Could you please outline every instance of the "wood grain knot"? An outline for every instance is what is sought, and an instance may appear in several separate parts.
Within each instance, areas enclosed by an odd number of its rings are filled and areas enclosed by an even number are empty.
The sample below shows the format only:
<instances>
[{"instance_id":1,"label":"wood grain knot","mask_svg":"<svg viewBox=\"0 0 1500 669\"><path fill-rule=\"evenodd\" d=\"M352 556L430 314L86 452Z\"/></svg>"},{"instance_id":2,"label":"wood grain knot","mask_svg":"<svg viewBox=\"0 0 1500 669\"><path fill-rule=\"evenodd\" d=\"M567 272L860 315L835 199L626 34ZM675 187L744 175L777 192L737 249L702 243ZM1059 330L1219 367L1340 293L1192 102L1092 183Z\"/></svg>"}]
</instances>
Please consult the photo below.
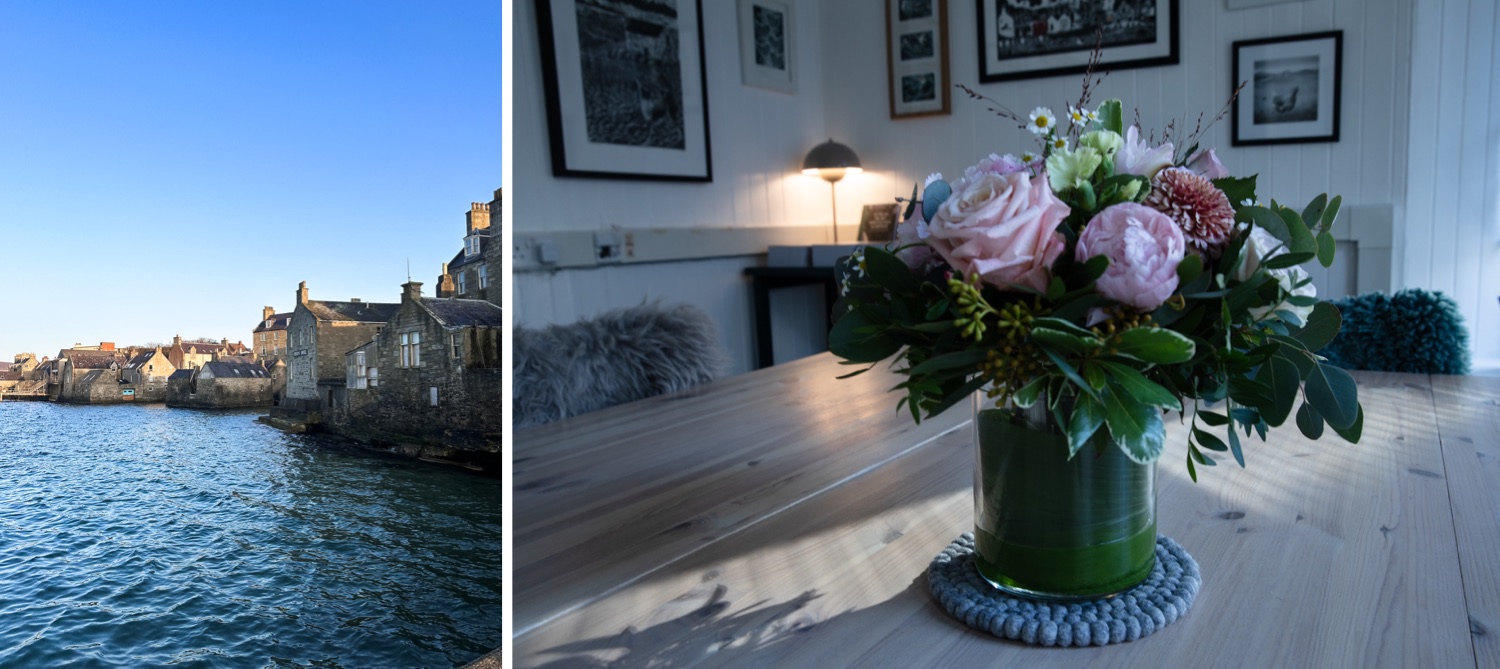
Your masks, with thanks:
<instances>
[{"instance_id":1,"label":"wood grain knot","mask_svg":"<svg viewBox=\"0 0 1500 669\"><path fill-rule=\"evenodd\" d=\"M1394 528L1389 527L1384 525L1383 524L1380 528L1382 535L1385 536L1392 532Z\"/></svg>"},{"instance_id":2,"label":"wood grain knot","mask_svg":"<svg viewBox=\"0 0 1500 669\"><path fill-rule=\"evenodd\" d=\"M757 460L748 461L747 466L752 467L758 466L759 465L761 461L757 459Z\"/></svg>"},{"instance_id":3,"label":"wood grain knot","mask_svg":"<svg viewBox=\"0 0 1500 669\"><path fill-rule=\"evenodd\" d=\"M1471 635L1478 637L1483 637L1488 635L1488 629L1472 616L1470 616L1469 619Z\"/></svg>"},{"instance_id":4,"label":"wood grain knot","mask_svg":"<svg viewBox=\"0 0 1500 669\"><path fill-rule=\"evenodd\" d=\"M1243 527L1241 527L1236 530L1237 535L1238 534L1242 534L1247 533L1249 532L1249 528Z\"/></svg>"},{"instance_id":5,"label":"wood grain knot","mask_svg":"<svg viewBox=\"0 0 1500 669\"><path fill-rule=\"evenodd\" d=\"M1420 476L1439 479L1443 478L1441 475L1427 470L1416 468L1408 468L1407 472Z\"/></svg>"},{"instance_id":6,"label":"wood grain knot","mask_svg":"<svg viewBox=\"0 0 1500 669\"><path fill-rule=\"evenodd\" d=\"M1217 517L1227 520L1236 520L1244 518L1246 514L1240 511L1227 511L1219 514Z\"/></svg>"},{"instance_id":7,"label":"wood grain knot","mask_svg":"<svg viewBox=\"0 0 1500 669\"><path fill-rule=\"evenodd\" d=\"M898 530L892 529L886 533L882 540L883 544L890 544L901 538L905 534Z\"/></svg>"},{"instance_id":8,"label":"wood grain knot","mask_svg":"<svg viewBox=\"0 0 1500 669\"><path fill-rule=\"evenodd\" d=\"M1300 513L1296 515L1296 521L1302 521L1305 519L1304 515Z\"/></svg>"}]
</instances>

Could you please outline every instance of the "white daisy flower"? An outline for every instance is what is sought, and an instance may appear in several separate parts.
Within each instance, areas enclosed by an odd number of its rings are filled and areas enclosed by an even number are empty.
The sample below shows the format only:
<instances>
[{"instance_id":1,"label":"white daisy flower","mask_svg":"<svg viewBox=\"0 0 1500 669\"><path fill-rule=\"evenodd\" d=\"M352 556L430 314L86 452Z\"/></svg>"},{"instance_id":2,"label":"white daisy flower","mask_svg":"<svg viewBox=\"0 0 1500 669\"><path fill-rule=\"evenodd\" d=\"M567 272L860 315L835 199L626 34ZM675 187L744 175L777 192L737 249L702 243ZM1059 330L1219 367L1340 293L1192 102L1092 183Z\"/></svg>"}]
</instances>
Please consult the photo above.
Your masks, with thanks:
<instances>
[{"instance_id":1,"label":"white daisy flower","mask_svg":"<svg viewBox=\"0 0 1500 669\"><path fill-rule=\"evenodd\" d=\"M1026 127L1033 133L1039 135L1045 135L1051 132L1056 126L1057 120L1050 109L1046 107L1037 107L1030 114L1030 122Z\"/></svg>"},{"instance_id":2,"label":"white daisy flower","mask_svg":"<svg viewBox=\"0 0 1500 669\"><path fill-rule=\"evenodd\" d=\"M1085 110L1084 113L1086 117L1089 122L1098 122L1099 119L1097 110Z\"/></svg>"},{"instance_id":3,"label":"white daisy flower","mask_svg":"<svg viewBox=\"0 0 1500 669\"><path fill-rule=\"evenodd\" d=\"M1050 140L1050 146L1055 151L1066 151L1069 147L1069 139L1065 136L1057 136Z\"/></svg>"},{"instance_id":4,"label":"white daisy flower","mask_svg":"<svg viewBox=\"0 0 1500 669\"><path fill-rule=\"evenodd\" d=\"M1021 155L1021 161L1028 166L1034 164L1040 160L1040 155L1027 151Z\"/></svg>"},{"instance_id":5,"label":"white daisy flower","mask_svg":"<svg viewBox=\"0 0 1500 669\"><path fill-rule=\"evenodd\" d=\"M1074 126L1081 126L1085 124L1089 121L1089 112L1085 110L1069 105L1069 115L1071 122Z\"/></svg>"}]
</instances>

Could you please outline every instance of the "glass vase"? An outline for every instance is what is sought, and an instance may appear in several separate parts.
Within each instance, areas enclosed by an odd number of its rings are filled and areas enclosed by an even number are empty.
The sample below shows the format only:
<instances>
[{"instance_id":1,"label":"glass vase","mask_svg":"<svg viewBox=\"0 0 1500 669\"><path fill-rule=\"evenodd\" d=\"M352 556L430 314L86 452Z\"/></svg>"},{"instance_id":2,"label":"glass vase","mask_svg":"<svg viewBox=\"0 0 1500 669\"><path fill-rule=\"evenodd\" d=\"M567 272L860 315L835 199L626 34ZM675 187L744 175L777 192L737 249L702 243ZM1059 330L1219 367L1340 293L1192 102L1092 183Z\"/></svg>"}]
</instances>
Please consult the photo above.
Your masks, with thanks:
<instances>
[{"instance_id":1,"label":"glass vase","mask_svg":"<svg viewBox=\"0 0 1500 669\"><path fill-rule=\"evenodd\" d=\"M975 561L981 576L1001 590L1030 598L1054 600L1100 598L1118 594L1142 582L1150 573L1155 563L1155 465L1132 462L1111 439L1105 425L1070 459L1067 439L1042 397L1031 409L999 408L981 392L974 399L974 437L976 445L975 498Z\"/></svg>"}]
</instances>

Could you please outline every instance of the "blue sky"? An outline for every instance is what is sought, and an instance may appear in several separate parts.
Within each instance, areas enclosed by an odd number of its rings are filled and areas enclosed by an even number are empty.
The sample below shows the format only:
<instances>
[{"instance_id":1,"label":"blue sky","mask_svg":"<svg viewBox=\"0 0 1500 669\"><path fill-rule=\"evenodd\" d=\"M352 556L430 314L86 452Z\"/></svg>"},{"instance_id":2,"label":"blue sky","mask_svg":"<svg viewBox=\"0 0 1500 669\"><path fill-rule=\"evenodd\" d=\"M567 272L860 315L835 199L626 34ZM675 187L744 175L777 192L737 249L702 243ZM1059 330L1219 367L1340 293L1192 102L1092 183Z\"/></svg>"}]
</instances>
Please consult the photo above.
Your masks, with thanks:
<instances>
[{"instance_id":1,"label":"blue sky","mask_svg":"<svg viewBox=\"0 0 1500 669\"><path fill-rule=\"evenodd\" d=\"M396 302L408 270L430 296L441 265L461 248L465 211L501 186L501 0L382 1L360 0L194 2L174 1L93 2L0 0L0 361L26 350L49 356L76 342L129 344L204 336L248 341L264 304L290 312L297 282L307 280L312 298Z\"/></svg>"}]
</instances>

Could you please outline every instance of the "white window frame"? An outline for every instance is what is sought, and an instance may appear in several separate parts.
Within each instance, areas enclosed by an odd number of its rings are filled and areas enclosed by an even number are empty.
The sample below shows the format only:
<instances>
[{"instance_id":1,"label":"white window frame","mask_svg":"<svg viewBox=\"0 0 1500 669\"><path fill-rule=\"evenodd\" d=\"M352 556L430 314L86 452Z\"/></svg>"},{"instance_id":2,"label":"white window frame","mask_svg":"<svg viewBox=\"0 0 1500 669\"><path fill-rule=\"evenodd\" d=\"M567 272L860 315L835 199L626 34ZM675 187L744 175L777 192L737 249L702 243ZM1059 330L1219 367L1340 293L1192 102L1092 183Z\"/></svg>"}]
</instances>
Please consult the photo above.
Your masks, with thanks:
<instances>
[{"instance_id":1,"label":"white window frame","mask_svg":"<svg viewBox=\"0 0 1500 669\"><path fill-rule=\"evenodd\" d=\"M411 332L412 367L421 367L421 362L420 348L421 340L420 332Z\"/></svg>"},{"instance_id":2,"label":"white window frame","mask_svg":"<svg viewBox=\"0 0 1500 669\"><path fill-rule=\"evenodd\" d=\"M400 338L401 366L404 367L410 367L410 352L409 333L401 333Z\"/></svg>"},{"instance_id":3,"label":"white window frame","mask_svg":"<svg viewBox=\"0 0 1500 669\"><path fill-rule=\"evenodd\" d=\"M460 270L457 275L457 291L461 294L467 292L465 276L466 273L462 270Z\"/></svg>"},{"instance_id":4,"label":"white window frame","mask_svg":"<svg viewBox=\"0 0 1500 669\"><path fill-rule=\"evenodd\" d=\"M480 289L484 289L488 287L488 278L487 267L481 264L477 269Z\"/></svg>"},{"instance_id":5,"label":"white window frame","mask_svg":"<svg viewBox=\"0 0 1500 669\"><path fill-rule=\"evenodd\" d=\"M462 361L462 356L463 340L462 333L455 333L451 335L451 357L457 361Z\"/></svg>"}]
</instances>

